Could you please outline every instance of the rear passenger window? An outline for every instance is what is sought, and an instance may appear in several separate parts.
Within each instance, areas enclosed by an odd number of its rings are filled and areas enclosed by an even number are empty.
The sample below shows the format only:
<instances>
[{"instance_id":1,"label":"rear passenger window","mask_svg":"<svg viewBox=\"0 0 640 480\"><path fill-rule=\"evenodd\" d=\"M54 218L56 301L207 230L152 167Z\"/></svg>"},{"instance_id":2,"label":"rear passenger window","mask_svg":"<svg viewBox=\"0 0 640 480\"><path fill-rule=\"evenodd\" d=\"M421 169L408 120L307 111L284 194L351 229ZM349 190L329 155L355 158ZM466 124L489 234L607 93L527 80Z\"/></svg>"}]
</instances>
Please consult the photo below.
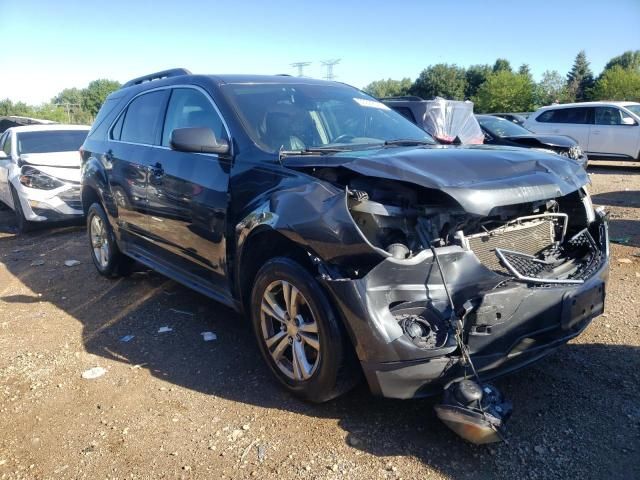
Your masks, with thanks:
<instances>
[{"instance_id":1,"label":"rear passenger window","mask_svg":"<svg viewBox=\"0 0 640 480\"><path fill-rule=\"evenodd\" d=\"M208 127L212 129L217 139L223 139L228 140L228 136L221 118L208 98L201 92L197 90L189 88L177 88L172 90L163 131L162 146L169 146L171 133L175 128L202 127Z\"/></svg>"},{"instance_id":2,"label":"rear passenger window","mask_svg":"<svg viewBox=\"0 0 640 480\"><path fill-rule=\"evenodd\" d=\"M592 123L591 118L591 108L581 107L576 108L566 108L550 110L546 111L536 118L537 122L551 123L587 124Z\"/></svg>"},{"instance_id":3,"label":"rear passenger window","mask_svg":"<svg viewBox=\"0 0 640 480\"><path fill-rule=\"evenodd\" d=\"M151 145L158 145L160 138L160 131L162 124L166 98L168 94L168 90L160 90L141 95L133 100L129 105L126 112L122 126L122 131L120 135L120 140L128 142Z\"/></svg>"}]
</instances>

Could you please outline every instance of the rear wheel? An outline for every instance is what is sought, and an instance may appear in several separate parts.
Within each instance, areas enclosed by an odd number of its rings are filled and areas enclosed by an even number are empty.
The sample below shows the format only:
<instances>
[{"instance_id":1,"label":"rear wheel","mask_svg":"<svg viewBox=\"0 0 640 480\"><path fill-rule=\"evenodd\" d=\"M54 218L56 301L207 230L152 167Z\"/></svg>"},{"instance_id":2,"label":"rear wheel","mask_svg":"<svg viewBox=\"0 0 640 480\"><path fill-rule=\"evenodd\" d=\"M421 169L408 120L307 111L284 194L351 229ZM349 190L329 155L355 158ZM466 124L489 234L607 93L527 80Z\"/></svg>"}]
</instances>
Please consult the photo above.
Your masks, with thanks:
<instances>
[{"instance_id":1,"label":"rear wheel","mask_svg":"<svg viewBox=\"0 0 640 480\"><path fill-rule=\"evenodd\" d=\"M13 186L11 186L11 192L14 205L14 211L16 219L17 228L19 233L27 233L33 229L33 223L29 221L25 218L24 212L17 192Z\"/></svg>"},{"instance_id":2,"label":"rear wheel","mask_svg":"<svg viewBox=\"0 0 640 480\"><path fill-rule=\"evenodd\" d=\"M116 242L114 234L105 212L101 205L94 203L89 209L87 216L87 229L91 250L91 254L93 262L99 273L107 277L115 277L127 275L131 272L131 268L133 264L133 260L120 252Z\"/></svg>"},{"instance_id":3,"label":"rear wheel","mask_svg":"<svg viewBox=\"0 0 640 480\"><path fill-rule=\"evenodd\" d=\"M328 299L314 278L299 264L289 258L279 257L268 261L259 271L255 279L251 300L252 326L262 354L271 371L285 388L296 395L313 402L322 402L332 399L349 389L354 383L354 376L347 370L348 342Z\"/></svg>"}]
</instances>

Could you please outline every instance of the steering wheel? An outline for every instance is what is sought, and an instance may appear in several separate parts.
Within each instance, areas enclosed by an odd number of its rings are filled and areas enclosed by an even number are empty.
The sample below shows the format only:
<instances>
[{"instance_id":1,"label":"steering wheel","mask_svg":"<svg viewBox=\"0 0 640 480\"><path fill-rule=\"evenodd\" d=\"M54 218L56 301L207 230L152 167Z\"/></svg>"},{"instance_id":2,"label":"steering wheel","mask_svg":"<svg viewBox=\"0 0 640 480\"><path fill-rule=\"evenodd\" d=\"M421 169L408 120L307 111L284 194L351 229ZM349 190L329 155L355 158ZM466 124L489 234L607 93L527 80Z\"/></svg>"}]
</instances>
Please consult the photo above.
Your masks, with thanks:
<instances>
[{"instance_id":1,"label":"steering wheel","mask_svg":"<svg viewBox=\"0 0 640 480\"><path fill-rule=\"evenodd\" d=\"M356 137L353 135L347 134L343 134L333 139L331 143L344 143L349 142L349 141L354 139Z\"/></svg>"}]
</instances>

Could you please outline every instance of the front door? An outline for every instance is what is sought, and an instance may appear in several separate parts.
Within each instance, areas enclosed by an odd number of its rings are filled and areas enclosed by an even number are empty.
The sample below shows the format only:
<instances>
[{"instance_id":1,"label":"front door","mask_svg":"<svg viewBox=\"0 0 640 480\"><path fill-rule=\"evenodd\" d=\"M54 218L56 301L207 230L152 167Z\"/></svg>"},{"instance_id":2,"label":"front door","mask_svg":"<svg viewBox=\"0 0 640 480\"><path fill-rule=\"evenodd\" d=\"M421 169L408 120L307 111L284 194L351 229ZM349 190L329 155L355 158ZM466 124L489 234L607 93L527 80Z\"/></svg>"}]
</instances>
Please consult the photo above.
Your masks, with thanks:
<instances>
[{"instance_id":1,"label":"front door","mask_svg":"<svg viewBox=\"0 0 640 480\"><path fill-rule=\"evenodd\" d=\"M588 152L595 154L606 154L630 156L635 158L637 151L638 139L640 135L640 127L635 120L630 115L615 107L595 107L595 124L592 128L589 143Z\"/></svg>"},{"instance_id":2,"label":"front door","mask_svg":"<svg viewBox=\"0 0 640 480\"><path fill-rule=\"evenodd\" d=\"M228 188L231 157L219 155L181 152L170 149L170 135L175 128L196 127L210 127L218 138L229 139L228 131L212 101L202 90L185 87L172 89L162 135L162 148L155 151L154 162L151 166L147 191L148 199L149 227L153 239L162 249L163 261L180 270L187 278L191 278L225 297L229 294L226 278L226 220L228 200Z\"/></svg>"}]
</instances>

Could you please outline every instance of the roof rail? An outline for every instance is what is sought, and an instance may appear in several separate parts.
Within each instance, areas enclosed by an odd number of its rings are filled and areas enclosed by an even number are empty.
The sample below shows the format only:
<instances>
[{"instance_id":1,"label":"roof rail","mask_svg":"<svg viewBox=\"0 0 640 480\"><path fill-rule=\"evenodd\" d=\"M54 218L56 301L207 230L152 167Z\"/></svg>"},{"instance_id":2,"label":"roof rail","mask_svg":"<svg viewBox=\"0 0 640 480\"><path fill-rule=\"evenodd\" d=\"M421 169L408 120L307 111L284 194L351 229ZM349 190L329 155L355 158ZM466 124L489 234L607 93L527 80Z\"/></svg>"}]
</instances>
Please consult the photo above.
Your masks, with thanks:
<instances>
[{"instance_id":1,"label":"roof rail","mask_svg":"<svg viewBox=\"0 0 640 480\"><path fill-rule=\"evenodd\" d=\"M393 96L380 98L380 100L387 101L394 101L398 100L405 101L424 101L424 99L418 96L408 95L404 96Z\"/></svg>"},{"instance_id":2,"label":"roof rail","mask_svg":"<svg viewBox=\"0 0 640 480\"><path fill-rule=\"evenodd\" d=\"M189 75L192 73L188 70L183 68L174 68L150 74L135 78L125 83L121 88L125 88L141 84L145 82L149 82L155 80L185 75Z\"/></svg>"}]
</instances>

